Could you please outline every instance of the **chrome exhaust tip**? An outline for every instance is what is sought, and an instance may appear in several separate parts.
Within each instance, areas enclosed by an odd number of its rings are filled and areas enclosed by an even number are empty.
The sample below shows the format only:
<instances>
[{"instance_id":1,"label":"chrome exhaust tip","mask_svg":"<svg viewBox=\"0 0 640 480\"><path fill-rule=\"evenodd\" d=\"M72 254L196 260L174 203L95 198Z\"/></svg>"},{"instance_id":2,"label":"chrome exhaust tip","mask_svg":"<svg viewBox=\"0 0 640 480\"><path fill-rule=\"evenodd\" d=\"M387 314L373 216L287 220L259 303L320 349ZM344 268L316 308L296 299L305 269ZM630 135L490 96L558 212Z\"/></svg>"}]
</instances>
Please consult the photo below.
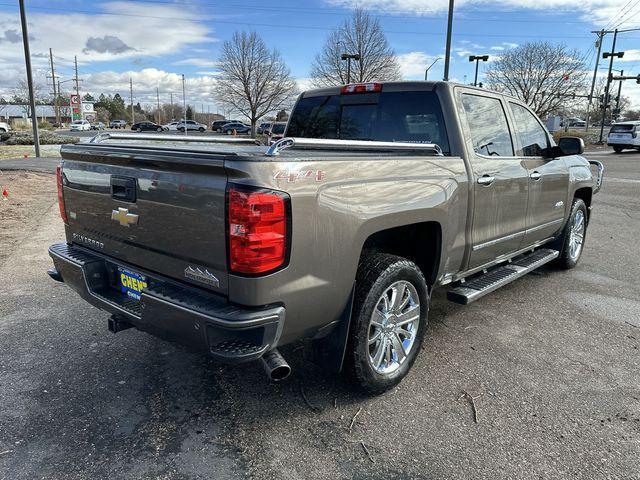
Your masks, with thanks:
<instances>
[{"instance_id":1,"label":"chrome exhaust tip","mask_svg":"<svg viewBox=\"0 0 640 480\"><path fill-rule=\"evenodd\" d=\"M271 380L276 381L280 381L285 379L291 374L291 369L289 365L276 348L267 352L261 357L261 360L265 371Z\"/></svg>"}]
</instances>

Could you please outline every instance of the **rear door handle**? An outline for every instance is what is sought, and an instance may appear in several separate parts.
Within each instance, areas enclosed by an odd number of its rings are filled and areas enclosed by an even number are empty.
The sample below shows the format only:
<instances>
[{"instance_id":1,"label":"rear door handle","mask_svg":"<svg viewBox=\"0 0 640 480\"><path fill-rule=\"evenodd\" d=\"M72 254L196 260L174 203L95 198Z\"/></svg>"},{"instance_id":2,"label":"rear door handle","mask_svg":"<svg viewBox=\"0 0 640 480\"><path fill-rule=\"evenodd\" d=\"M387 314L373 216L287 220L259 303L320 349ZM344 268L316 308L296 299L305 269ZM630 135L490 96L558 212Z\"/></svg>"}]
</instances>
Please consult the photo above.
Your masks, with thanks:
<instances>
[{"instance_id":1,"label":"rear door handle","mask_svg":"<svg viewBox=\"0 0 640 480\"><path fill-rule=\"evenodd\" d=\"M492 184L494 182L495 178L494 176L488 175L485 174L477 179L477 183L481 185L488 186Z\"/></svg>"},{"instance_id":2,"label":"rear door handle","mask_svg":"<svg viewBox=\"0 0 640 480\"><path fill-rule=\"evenodd\" d=\"M542 176L543 175L539 172L535 171L530 174L530 178L533 180L540 180L540 179Z\"/></svg>"}]
</instances>

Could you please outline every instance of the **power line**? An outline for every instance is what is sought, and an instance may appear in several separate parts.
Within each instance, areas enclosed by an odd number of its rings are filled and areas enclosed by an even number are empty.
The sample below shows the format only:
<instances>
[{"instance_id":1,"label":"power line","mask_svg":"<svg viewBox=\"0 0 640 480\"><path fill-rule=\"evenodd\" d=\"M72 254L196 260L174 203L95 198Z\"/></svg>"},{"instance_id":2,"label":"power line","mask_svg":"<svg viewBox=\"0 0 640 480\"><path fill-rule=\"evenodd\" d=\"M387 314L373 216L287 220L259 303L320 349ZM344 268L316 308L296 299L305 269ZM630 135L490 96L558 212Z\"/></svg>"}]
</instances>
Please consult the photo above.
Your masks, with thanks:
<instances>
[{"instance_id":1,"label":"power line","mask_svg":"<svg viewBox=\"0 0 640 480\"><path fill-rule=\"evenodd\" d=\"M110 16L123 17L143 18L169 20L193 20L193 17L172 17L125 13L99 12L74 9L75 10L49 7L29 7L33 10L73 13L83 13L95 16L106 15ZM213 19L208 21L212 23L248 26L253 27L286 28L308 30L333 31L335 28L327 27L264 23L260 22L242 22ZM505 38L514 38L512 39L524 38L539 39L541 35L528 35L494 34L482 33L474 34L461 32L456 35L460 37ZM446 32L407 31L385 30L388 34L399 34L429 36L444 36ZM584 39L589 37L582 35L560 35L552 36L548 35L544 38L553 39ZM0 6L13 6L12 4L0 3Z\"/></svg>"},{"instance_id":2,"label":"power line","mask_svg":"<svg viewBox=\"0 0 640 480\"><path fill-rule=\"evenodd\" d=\"M640 4L640 0L636 0L634 4L630 6L626 13L623 14L623 15L618 18L618 22L615 26L614 28L618 28L623 22L622 21L625 17L629 15L638 4Z\"/></svg>"},{"instance_id":3,"label":"power line","mask_svg":"<svg viewBox=\"0 0 640 480\"><path fill-rule=\"evenodd\" d=\"M614 13L613 17L611 18L603 28L603 30L608 30L615 22L617 18L621 13L633 0L629 0L621 9Z\"/></svg>"}]
</instances>

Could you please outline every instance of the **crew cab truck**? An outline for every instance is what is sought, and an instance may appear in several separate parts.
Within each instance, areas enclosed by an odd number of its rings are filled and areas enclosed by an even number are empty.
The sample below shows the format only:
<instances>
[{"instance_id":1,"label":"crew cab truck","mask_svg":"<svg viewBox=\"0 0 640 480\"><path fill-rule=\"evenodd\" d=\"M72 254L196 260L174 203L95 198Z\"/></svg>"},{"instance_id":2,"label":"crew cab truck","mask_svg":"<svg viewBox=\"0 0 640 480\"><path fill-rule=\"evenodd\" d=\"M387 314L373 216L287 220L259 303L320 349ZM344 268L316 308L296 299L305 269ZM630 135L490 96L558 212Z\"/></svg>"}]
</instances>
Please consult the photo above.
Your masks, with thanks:
<instances>
[{"instance_id":1,"label":"crew cab truck","mask_svg":"<svg viewBox=\"0 0 640 480\"><path fill-rule=\"evenodd\" d=\"M57 174L60 213L65 224L66 241L51 246L52 278L66 283L90 303L112 314L108 326L113 332L132 327L200 349L222 361L237 362L260 359L273 379L283 379L291 370L277 348L303 339L311 357L333 371L346 370L361 387L373 393L392 388L407 374L422 346L433 288L447 288L450 301L468 303L552 260L561 268L573 268L581 258L594 195L602 183L603 167L598 161L593 168L582 156L582 140L563 137L557 146L535 114L519 100L482 89L443 82L361 83L310 91L299 96L283 138L269 147L253 145L251 139L160 136L102 133L88 143L64 146Z\"/></svg>"}]
</instances>

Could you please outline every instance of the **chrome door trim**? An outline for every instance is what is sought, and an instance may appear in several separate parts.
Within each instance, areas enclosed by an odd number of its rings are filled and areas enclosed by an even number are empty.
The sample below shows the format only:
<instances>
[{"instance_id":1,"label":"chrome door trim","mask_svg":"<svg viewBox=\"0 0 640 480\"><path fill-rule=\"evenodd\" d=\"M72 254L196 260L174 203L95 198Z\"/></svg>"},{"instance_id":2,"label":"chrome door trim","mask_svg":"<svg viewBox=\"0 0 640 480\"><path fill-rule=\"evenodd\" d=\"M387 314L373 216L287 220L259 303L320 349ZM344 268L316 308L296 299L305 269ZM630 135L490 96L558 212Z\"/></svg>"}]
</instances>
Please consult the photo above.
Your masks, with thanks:
<instances>
[{"instance_id":1,"label":"chrome door trim","mask_svg":"<svg viewBox=\"0 0 640 480\"><path fill-rule=\"evenodd\" d=\"M515 238L520 235L526 235L534 232L551 226L563 222L564 219L561 218L533 227L524 230L505 236L486 242L473 246L473 251L481 250L482 249L496 244L501 242L510 240Z\"/></svg>"}]
</instances>

